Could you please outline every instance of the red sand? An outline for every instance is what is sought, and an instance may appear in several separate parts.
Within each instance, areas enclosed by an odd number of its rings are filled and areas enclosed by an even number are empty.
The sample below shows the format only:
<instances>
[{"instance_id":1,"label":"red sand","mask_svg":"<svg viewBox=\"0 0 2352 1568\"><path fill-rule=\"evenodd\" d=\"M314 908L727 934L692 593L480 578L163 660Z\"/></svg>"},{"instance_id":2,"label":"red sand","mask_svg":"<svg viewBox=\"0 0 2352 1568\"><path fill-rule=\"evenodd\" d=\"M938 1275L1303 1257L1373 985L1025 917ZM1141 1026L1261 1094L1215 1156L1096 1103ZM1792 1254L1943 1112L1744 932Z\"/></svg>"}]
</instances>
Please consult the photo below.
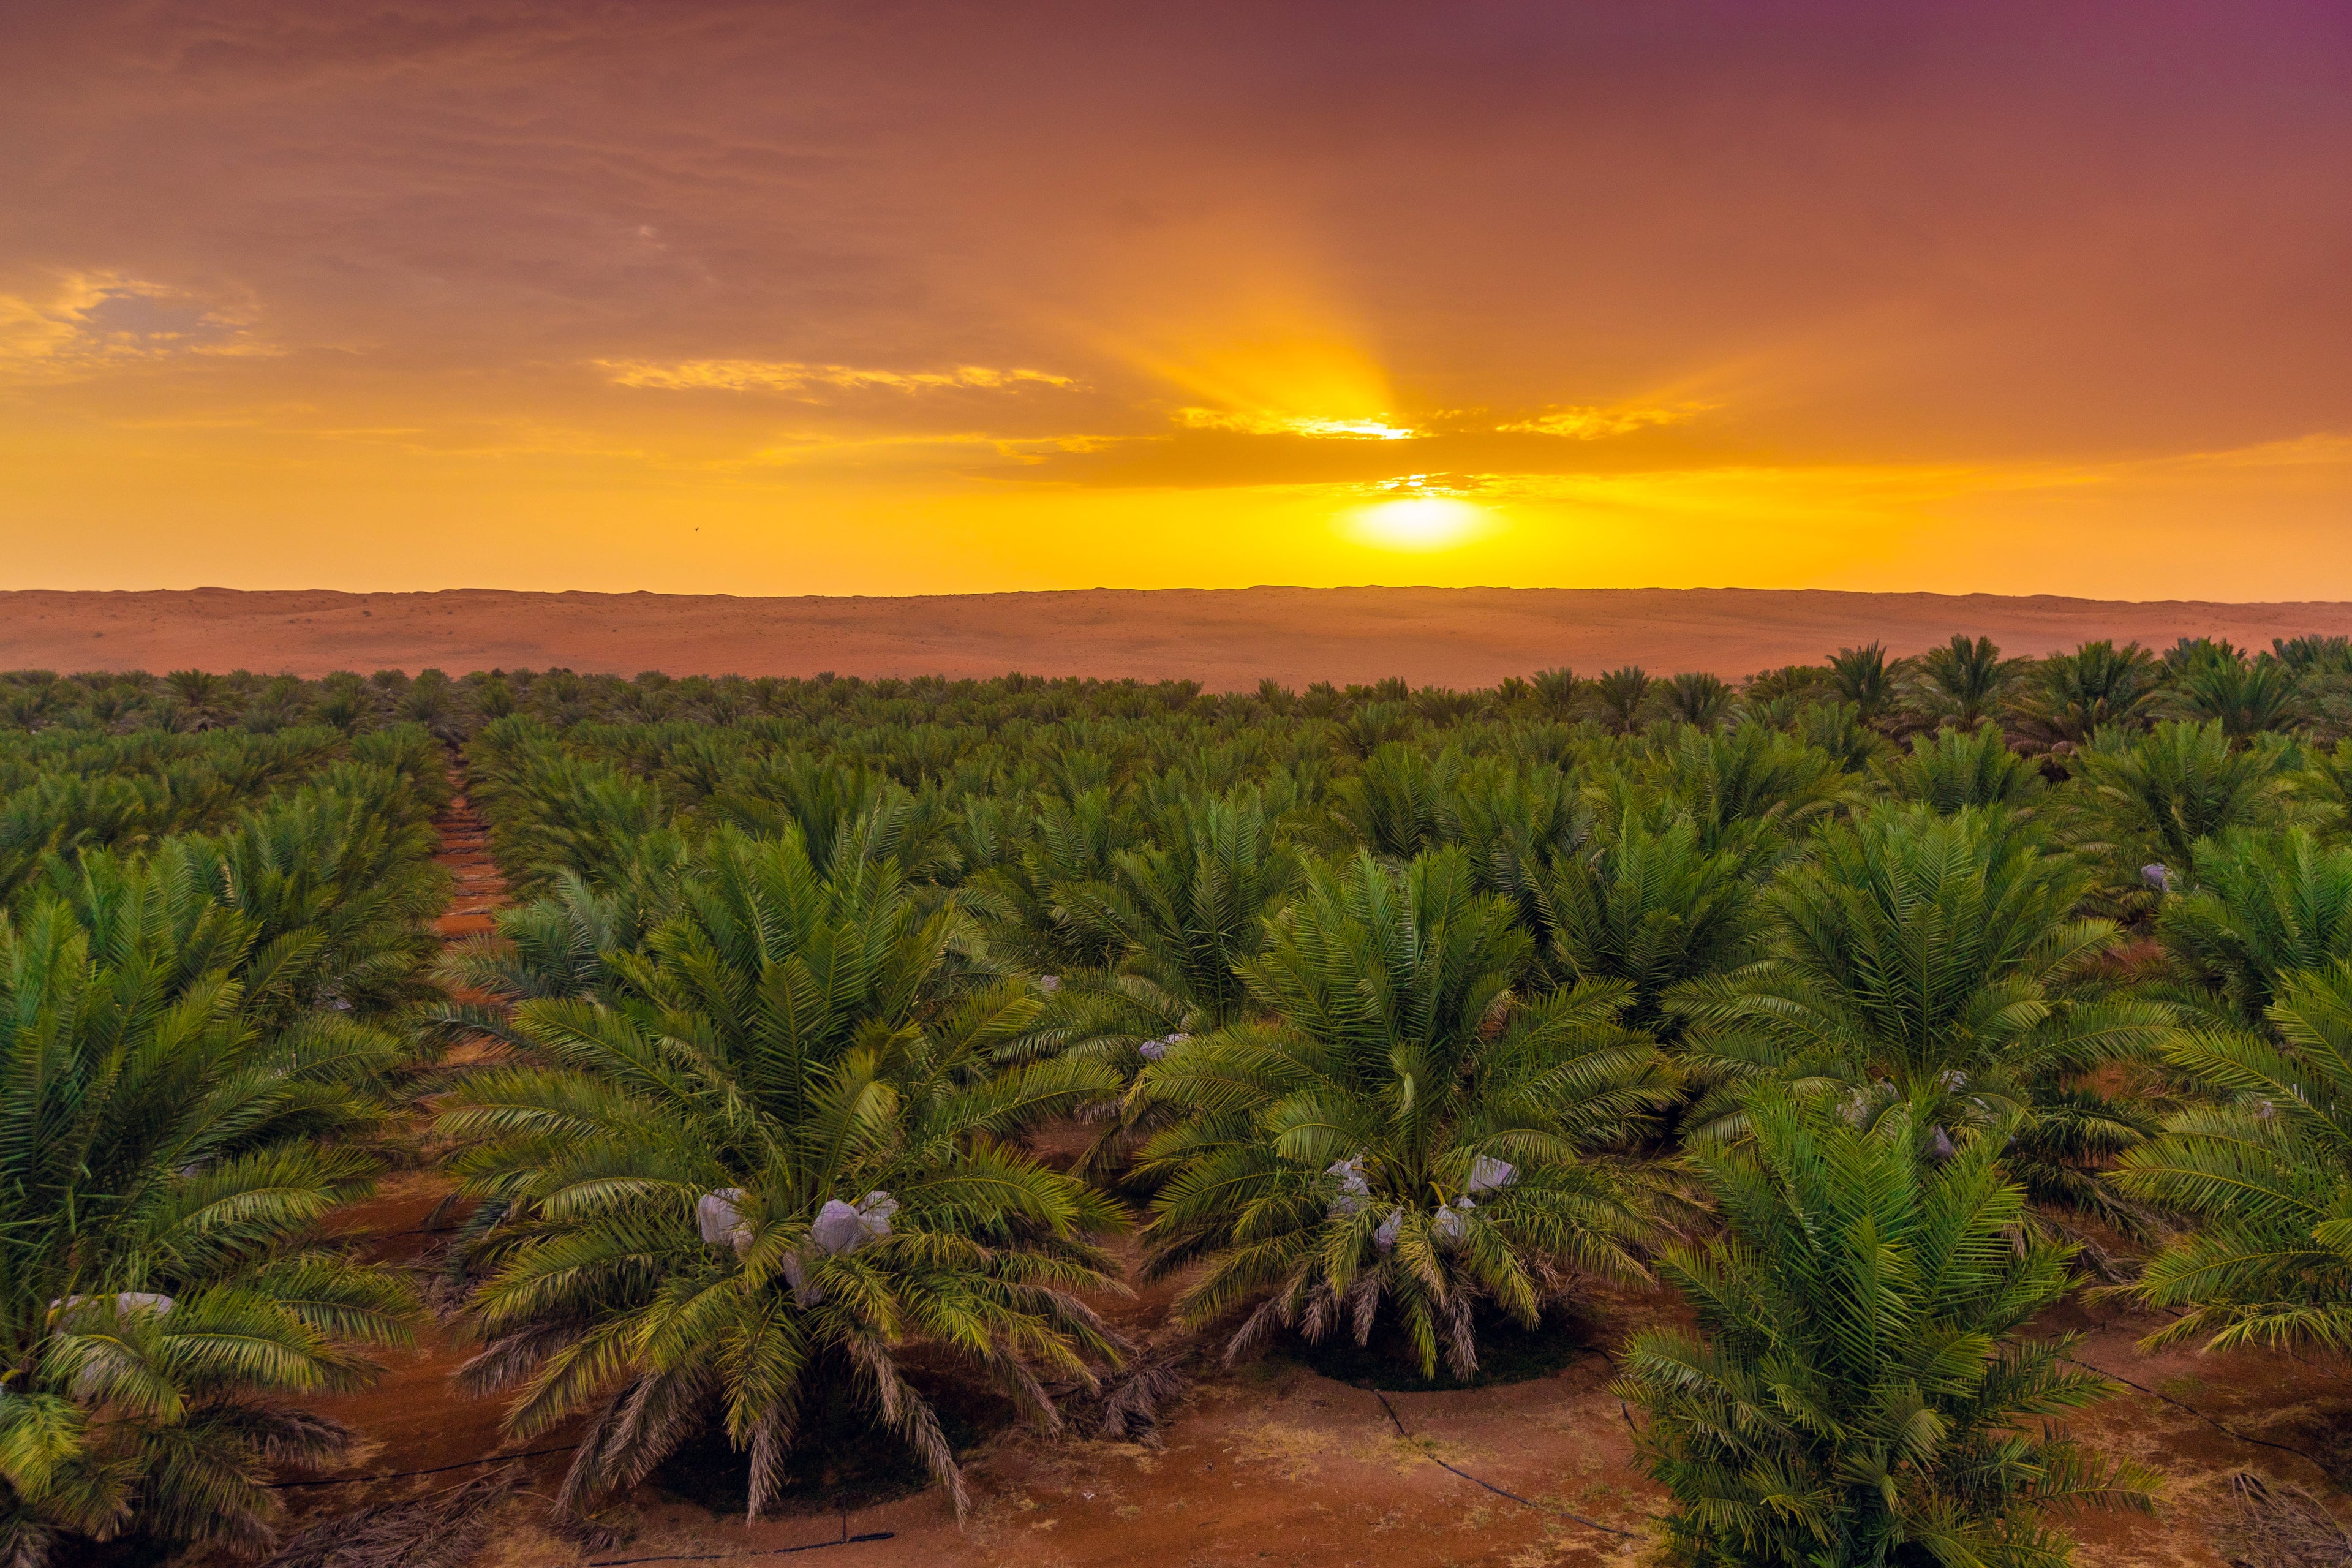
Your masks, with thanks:
<instances>
[{"instance_id":1,"label":"red sand","mask_svg":"<svg viewBox=\"0 0 2352 1568\"><path fill-rule=\"evenodd\" d=\"M1219 690L1247 688L1267 675L1295 686L1319 679L1346 683L1401 675L1412 683L1469 687L1563 664L1584 674L1632 661L1658 673L1703 668L1733 677L1874 639L1912 653L1960 631L1990 636L2011 654L2041 654L2101 637L2162 646L2183 635L2214 635L2255 647L2297 633L2352 634L2352 604L2123 603L2069 598L1726 589L1621 590L1260 587L1242 590L1111 590L890 598L560 594L464 589L430 594L348 594L326 591L0 592L0 668L107 669L241 668L314 677L334 669L544 668L616 672L991 676L1015 669L1036 675L1196 679Z\"/></svg>"}]
</instances>

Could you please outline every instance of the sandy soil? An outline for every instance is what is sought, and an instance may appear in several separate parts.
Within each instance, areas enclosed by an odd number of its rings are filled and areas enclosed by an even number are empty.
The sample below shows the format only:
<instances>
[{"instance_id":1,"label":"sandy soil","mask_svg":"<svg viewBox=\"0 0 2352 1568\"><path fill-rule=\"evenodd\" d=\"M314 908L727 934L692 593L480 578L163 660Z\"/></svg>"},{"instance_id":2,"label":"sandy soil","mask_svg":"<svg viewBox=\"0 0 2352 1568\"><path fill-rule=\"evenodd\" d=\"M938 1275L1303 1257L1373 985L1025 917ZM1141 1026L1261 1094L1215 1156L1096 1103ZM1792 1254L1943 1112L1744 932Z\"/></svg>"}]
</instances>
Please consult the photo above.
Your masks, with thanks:
<instances>
[{"instance_id":1,"label":"sandy soil","mask_svg":"<svg viewBox=\"0 0 2352 1568\"><path fill-rule=\"evenodd\" d=\"M1016 668L1035 675L1196 679L1219 690L1247 688L1268 675L1287 683L1370 681L1394 675L1420 684L1469 687L1562 665L1587 674L1632 661L1658 673L1700 668L1737 676L1878 638L1900 654L1916 651L1961 630L1991 637L2010 653L2037 655L2101 637L2164 646L2181 635L2211 635L2258 647L2299 633L2352 634L2352 604L2121 603L2066 598L1744 590L1264 589L1092 591L896 598L558 594L462 589L432 594L290 592L0 593L0 668L107 669L238 668L314 677L334 669L566 668L590 672L761 675L991 676Z\"/></svg>"},{"instance_id":2,"label":"sandy soil","mask_svg":"<svg viewBox=\"0 0 2352 1568\"><path fill-rule=\"evenodd\" d=\"M1551 1376L1475 1392L1390 1393L1393 1423L1375 1394L1277 1357L1206 1374L1167 1425L1159 1448L1005 1429L965 1457L976 1506L961 1528L936 1490L849 1512L796 1512L751 1525L646 1487L604 1512L618 1542L592 1552L547 1531L547 1508L569 1454L530 1458L522 1489L507 1500L482 1568L553 1568L823 1549L804 1560L826 1568L1526 1568L1642 1562L1655 1540L1598 1528L1648 1531L1662 1496L1633 1470L1630 1417L1609 1393L1608 1349L1633 1328L1676 1312L1664 1297L1619 1290L1595 1298L1587 1351ZM2084 1336L2075 1353L2084 1363L2138 1386L2072 1424L2103 1450L2151 1466L2166 1478L2158 1516L2095 1516L2074 1521L2086 1568L2227 1568L2232 1477L2241 1470L2305 1489L2347 1512L2333 1478L2352 1475L2352 1380L2335 1370L2271 1355L2143 1354L2136 1344L2156 1321L2069 1302L2043 1326ZM444 1322L369 1393L321 1403L373 1439L330 1487L302 1484L284 1493L299 1522L445 1489L480 1472L457 1467L501 1451L496 1404L454 1397L446 1380L467 1352ZM436 1174L403 1174L339 1224L379 1257L428 1264L442 1244L433 1211L447 1189ZM461 797L443 823L444 859L459 879L444 935L485 930L504 889L482 847L480 824ZM1133 1337L1164 1334L1171 1287L1163 1283L1100 1305ZM535 1445L557 1448L571 1437L558 1431ZM887 1537L833 1546L852 1534Z\"/></svg>"}]
</instances>

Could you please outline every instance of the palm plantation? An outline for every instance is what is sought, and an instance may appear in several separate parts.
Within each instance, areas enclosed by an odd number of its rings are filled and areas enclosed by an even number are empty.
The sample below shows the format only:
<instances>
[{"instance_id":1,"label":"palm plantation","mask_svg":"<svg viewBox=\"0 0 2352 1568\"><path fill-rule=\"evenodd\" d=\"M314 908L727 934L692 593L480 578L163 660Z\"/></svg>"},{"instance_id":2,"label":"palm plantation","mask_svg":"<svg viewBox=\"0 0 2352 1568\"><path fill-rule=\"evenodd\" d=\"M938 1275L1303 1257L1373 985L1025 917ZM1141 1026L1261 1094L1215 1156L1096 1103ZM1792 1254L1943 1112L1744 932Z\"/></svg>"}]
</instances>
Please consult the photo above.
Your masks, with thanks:
<instances>
[{"instance_id":1,"label":"palm plantation","mask_svg":"<svg viewBox=\"0 0 2352 1568\"><path fill-rule=\"evenodd\" d=\"M362 1384L416 1320L409 1275L360 1266L325 1238L386 1164L433 1158L458 1189L453 1250L436 1259L480 1345L452 1396L499 1401L510 1447L569 1444L559 1511L583 1515L734 1447L751 1513L791 1512L866 1434L917 1460L961 1510L978 1500L947 1397L967 1384L1049 1428L1079 1401L1089 1433L1149 1430L1195 1344L1227 1361L1350 1344L1406 1384L1496 1376L1496 1328L1567 1343L1570 1302L1636 1302L1661 1279L1690 1299L1699 1333L1637 1335L1623 1371L1670 1512L1637 1527L1686 1563L2063 1563L2068 1507L2137 1503L2143 1488L2039 1425L2105 1394L2029 1335L2027 1318L2077 1288L2180 1315L2164 1334L2234 1353L2345 1352L2345 1056L2352 1038L2352 657L2326 639L2016 656L1967 635L1914 654L1873 644L1735 681L1704 671L1546 672L1485 689L1082 681L620 677L516 669L474 676L1 676L0 866L9 1056L0 1069L0 1290L9 1333L0 1435L7 1560L26 1568L116 1542L262 1552L279 1519L270 1482L351 1450L308 1402ZM517 903L484 936L435 942L449 743ZM1121 1247L1175 1306L1122 1304Z\"/></svg>"}]
</instances>

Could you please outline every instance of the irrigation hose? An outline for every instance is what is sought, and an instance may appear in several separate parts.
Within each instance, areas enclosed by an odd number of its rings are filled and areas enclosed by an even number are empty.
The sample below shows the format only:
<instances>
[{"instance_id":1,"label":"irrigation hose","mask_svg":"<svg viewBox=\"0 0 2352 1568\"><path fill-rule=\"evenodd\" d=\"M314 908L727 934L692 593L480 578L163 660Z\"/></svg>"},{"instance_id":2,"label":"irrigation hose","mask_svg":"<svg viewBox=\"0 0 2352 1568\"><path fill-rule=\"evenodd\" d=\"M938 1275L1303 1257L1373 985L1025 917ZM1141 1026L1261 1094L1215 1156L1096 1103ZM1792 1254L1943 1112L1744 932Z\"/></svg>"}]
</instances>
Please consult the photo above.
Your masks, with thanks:
<instances>
[{"instance_id":1,"label":"irrigation hose","mask_svg":"<svg viewBox=\"0 0 2352 1568\"><path fill-rule=\"evenodd\" d=\"M289 1489L351 1485L436 1474L478 1466L573 1451L581 1446L574 1444L509 1454L498 1454L473 1460L419 1469L374 1475L267 1483L270 1489Z\"/></svg>"},{"instance_id":2,"label":"irrigation hose","mask_svg":"<svg viewBox=\"0 0 2352 1568\"><path fill-rule=\"evenodd\" d=\"M736 1552L661 1555L624 1559L593 1560L586 1568L625 1568L625 1565L681 1561L712 1561L794 1553L892 1539L896 1531L884 1531L855 1534L835 1540Z\"/></svg>"},{"instance_id":3,"label":"irrigation hose","mask_svg":"<svg viewBox=\"0 0 2352 1568\"><path fill-rule=\"evenodd\" d=\"M2098 1367L2071 1355L2062 1355L2060 1359L2169 1405L2205 1423L2236 1441L2267 1447L2290 1454L2314 1465L2333 1481L2336 1472L2329 1464L2313 1454L2294 1447L2239 1431L2212 1416L2180 1400L2160 1391Z\"/></svg>"},{"instance_id":4,"label":"irrigation hose","mask_svg":"<svg viewBox=\"0 0 2352 1568\"><path fill-rule=\"evenodd\" d=\"M896 1533L891 1531L870 1531L853 1535L848 1532L847 1513L842 1513L842 1532L837 1539L789 1546L730 1552L670 1554L616 1559L593 1560L585 1568L630 1568L635 1564L688 1561L717 1561L761 1556L788 1554L892 1539Z\"/></svg>"},{"instance_id":5,"label":"irrigation hose","mask_svg":"<svg viewBox=\"0 0 2352 1568\"><path fill-rule=\"evenodd\" d=\"M1443 1468L1493 1493L1538 1511L1567 1519L1591 1529L1626 1539L1644 1539L1643 1532L1613 1527L1582 1515L1528 1499L1491 1483L1454 1466L1432 1453L1425 1456ZM1384 1393L1376 1388L1370 1389L1400 1435L1409 1440L1412 1437Z\"/></svg>"}]
</instances>

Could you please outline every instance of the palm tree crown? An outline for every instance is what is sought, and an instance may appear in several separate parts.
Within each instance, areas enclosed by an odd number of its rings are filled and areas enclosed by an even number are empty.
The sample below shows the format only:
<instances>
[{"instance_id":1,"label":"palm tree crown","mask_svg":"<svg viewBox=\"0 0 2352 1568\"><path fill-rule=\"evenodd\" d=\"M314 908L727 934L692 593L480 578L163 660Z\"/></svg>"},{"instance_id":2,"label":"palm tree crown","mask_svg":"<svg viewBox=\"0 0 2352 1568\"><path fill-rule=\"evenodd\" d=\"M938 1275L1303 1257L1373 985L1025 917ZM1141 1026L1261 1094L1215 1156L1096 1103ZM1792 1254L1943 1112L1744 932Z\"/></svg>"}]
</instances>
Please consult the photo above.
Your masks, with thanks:
<instances>
[{"instance_id":1,"label":"palm tree crown","mask_svg":"<svg viewBox=\"0 0 2352 1568\"><path fill-rule=\"evenodd\" d=\"M679 882L676 910L633 952L609 953L610 995L527 1000L516 1009L515 1033L551 1064L490 1072L453 1095L442 1125L471 1144L455 1161L466 1186L506 1217L482 1250L492 1269L472 1305L491 1343L468 1371L473 1388L515 1390L509 1429L527 1437L584 1410L594 1415L562 1494L567 1504L638 1479L712 1420L751 1455L753 1514L776 1496L791 1446L824 1400L845 1390L921 1457L962 1509L964 1484L935 1415L898 1369L896 1348L919 1338L969 1359L1041 1419L1053 1418L1036 1372L1083 1379L1117 1344L1073 1292L1108 1283L1088 1234L1117 1228L1118 1214L1096 1194L1024 1158L1005 1143L1033 1120L1116 1093L1118 1080L1097 1064L1065 1058L1000 1071L992 1056L1033 1023L1037 1005L1024 987L960 979L946 959L961 917L916 899L890 865L853 858L821 874L791 827L772 842L720 832Z\"/></svg>"},{"instance_id":2,"label":"palm tree crown","mask_svg":"<svg viewBox=\"0 0 2352 1568\"><path fill-rule=\"evenodd\" d=\"M2122 940L2112 923L2074 916L2088 879L2007 814L1967 809L1945 817L1922 807L1885 806L1821 833L1811 860L1785 871L1765 896L1776 932L1770 955L1737 973L1688 986L1669 1005L1694 1027L1685 1059L1721 1086L1698 1111L1721 1132L1738 1129L1740 1086L1760 1076L1835 1096L1859 1119L1904 1103L1932 1103L1937 1121L1952 1129L2022 1114L2011 1169L2042 1196L2099 1202L2091 1172L2102 1156L2154 1128L2083 1081L2100 1063L2151 1051L2173 1025L2164 1005L2110 994L2095 980L2097 962Z\"/></svg>"},{"instance_id":3,"label":"palm tree crown","mask_svg":"<svg viewBox=\"0 0 2352 1568\"><path fill-rule=\"evenodd\" d=\"M1676 1503L1665 1531L1681 1561L1708 1568L1808 1568L1814 1564L1978 1563L1989 1568L2045 1568L2068 1562L2072 1542L2042 1522L2047 1512L2080 1507L2151 1509L2152 1478L2102 1461L2055 1432L2026 1436L2024 1424L2087 1406L2115 1391L2105 1378L2061 1363L2069 1342L2024 1341L2019 1331L2066 1290L2065 1248L2020 1236L2025 1195L2000 1175L1997 1135L1943 1154L1930 1131L1931 1105L1900 1107L1867 1130L1852 1126L1832 1108L1769 1090L1749 1106L1752 1142L1699 1152L1700 1175L1720 1209L1725 1233L1702 1247L1669 1247L1661 1271L1695 1308L1703 1338L1675 1329L1647 1329L1628 1343L1618 1394L1650 1415L1640 1455Z\"/></svg>"},{"instance_id":4,"label":"palm tree crown","mask_svg":"<svg viewBox=\"0 0 2352 1568\"><path fill-rule=\"evenodd\" d=\"M2135 1194L2195 1219L2200 1228L2169 1240L2131 1289L2147 1304L2181 1314L2150 1341L2153 1345L2201 1338L2210 1350L2251 1345L2315 1348L2340 1354L2352 1349L2352 966L2340 963L2321 973L2293 975L2268 1011L2269 1030L2221 1029L2183 1036L2166 1051L2174 1066L2224 1097L2173 1117L2161 1137L2126 1154L2117 1181Z\"/></svg>"},{"instance_id":5,"label":"palm tree crown","mask_svg":"<svg viewBox=\"0 0 2352 1568\"><path fill-rule=\"evenodd\" d=\"M1147 1145L1143 1158L1169 1174L1149 1232L1158 1272L1202 1258L1208 1266L1180 1298L1184 1320L1204 1325L1264 1298L1228 1345L1234 1354L1279 1325L1299 1326L1313 1340L1344 1323L1361 1343L1384 1310L1400 1318L1426 1376L1441 1353L1460 1376L1476 1367L1473 1309L1483 1300L1532 1323L1567 1266L1626 1277L1642 1272L1631 1248L1647 1232L1638 1194L1618 1172L1592 1156L1671 1098L1671 1077L1654 1046L1615 1024L1625 988L1589 985L1525 1002L1513 994L1529 952L1505 901L1478 892L1466 858L1449 849L1391 870L1369 857L1312 875L1265 955L1244 967L1252 994L1269 1019L1193 1038L1144 1069L1135 1093L1178 1109L1187 1119Z\"/></svg>"}]
</instances>

